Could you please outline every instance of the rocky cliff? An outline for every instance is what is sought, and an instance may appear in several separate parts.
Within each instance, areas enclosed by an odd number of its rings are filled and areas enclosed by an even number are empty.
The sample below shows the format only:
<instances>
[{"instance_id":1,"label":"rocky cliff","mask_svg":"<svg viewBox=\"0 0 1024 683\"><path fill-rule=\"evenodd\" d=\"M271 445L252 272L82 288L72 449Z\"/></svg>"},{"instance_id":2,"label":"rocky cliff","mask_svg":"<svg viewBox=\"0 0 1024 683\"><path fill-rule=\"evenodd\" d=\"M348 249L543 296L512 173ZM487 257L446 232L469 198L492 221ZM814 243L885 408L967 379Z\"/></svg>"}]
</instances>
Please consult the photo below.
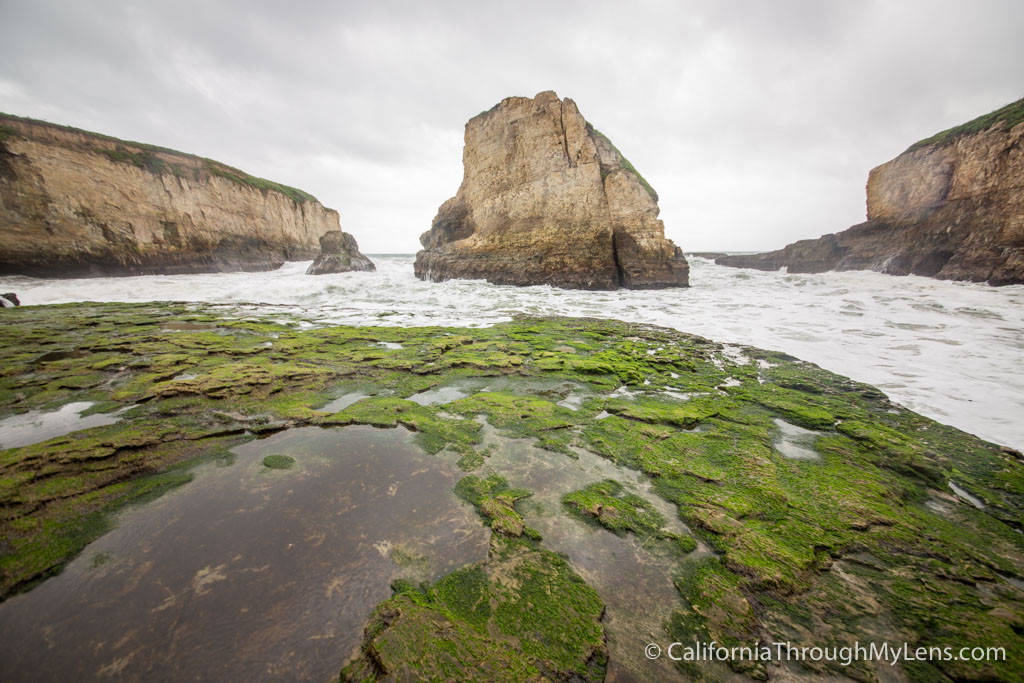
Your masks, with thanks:
<instances>
[{"instance_id":1,"label":"rocky cliff","mask_svg":"<svg viewBox=\"0 0 1024 683\"><path fill-rule=\"evenodd\" d=\"M319 236L340 227L338 214L304 192L255 177L220 163L170 150L7 115L0 115L0 273L52 277L147 274L275 269L287 260L311 259L316 255Z\"/></svg>"},{"instance_id":2,"label":"rocky cliff","mask_svg":"<svg viewBox=\"0 0 1024 683\"><path fill-rule=\"evenodd\" d=\"M793 243L780 250L761 254L717 258L718 264L772 270L786 266L790 272L867 269L898 275L913 274L947 279L976 281L999 285L1024 283L1024 99L989 114L915 144L900 156L870 171L867 184L867 221L839 233Z\"/></svg>"},{"instance_id":3,"label":"rocky cliff","mask_svg":"<svg viewBox=\"0 0 1024 683\"><path fill-rule=\"evenodd\" d=\"M512 97L470 120L465 127L464 178L455 197L442 204L430 230L420 237L424 249L417 254L415 272L418 278L438 281L456 278L484 279L497 284L528 285L547 284L564 288L595 289L672 287L688 285L688 265L680 249L665 237L655 192L609 140L587 123L571 99L561 100L551 91L538 94L535 98Z\"/></svg>"},{"instance_id":4,"label":"rocky cliff","mask_svg":"<svg viewBox=\"0 0 1024 683\"><path fill-rule=\"evenodd\" d=\"M355 271L376 271L375 265L359 251L357 243L354 237L348 233L337 230L328 232L319 238L321 252L307 270L305 274L328 274Z\"/></svg>"}]
</instances>

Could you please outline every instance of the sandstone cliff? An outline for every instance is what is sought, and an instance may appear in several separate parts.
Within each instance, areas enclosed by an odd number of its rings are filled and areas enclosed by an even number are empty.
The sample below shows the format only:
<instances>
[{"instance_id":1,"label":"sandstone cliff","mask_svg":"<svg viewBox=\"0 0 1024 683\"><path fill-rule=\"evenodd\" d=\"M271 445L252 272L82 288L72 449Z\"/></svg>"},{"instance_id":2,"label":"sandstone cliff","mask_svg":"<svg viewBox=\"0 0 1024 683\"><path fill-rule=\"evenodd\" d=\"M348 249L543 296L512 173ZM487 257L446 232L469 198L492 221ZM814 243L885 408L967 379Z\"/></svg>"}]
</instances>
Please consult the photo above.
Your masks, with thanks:
<instances>
[{"instance_id":1,"label":"sandstone cliff","mask_svg":"<svg viewBox=\"0 0 1024 683\"><path fill-rule=\"evenodd\" d=\"M305 274L328 274L355 271L376 271L375 265L359 251L357 243L353 235L338 230L328 232L319 238L321 252L307 270Z\"/></svg>"},{"instance_id":2,"label":"sandstone cliff","mask_svg":"<svg viewBox=\"0 0 1024 683\"><path fill-rule=\"evenodd\" d=\"M310 259L316 255L318 237L340 227L338 214L301 191L247 175L226 165L191 155L32 120L0 114L0 273L52 277L149 274L275 269L286 260Z\"/></svg>"},{"instance_id":3,"label":"sandstone cliff","mask_svg":"<svg viewBox=\"0 0 1024 683\"><path fill-rule=\"evenodd\" d=\"M456 278L484 279L497 284L528 285L544 284L578 289L652 288L688 285L688 265L680 249L665 237L655 192L608 140L585 121L572 99L561 100L551 91L538 94L535 98L512 97L470 120L465 127L464 178L455 197L442 204L430 230L420 237L424 249L417 254L415 272L418 278L438 281Z\"/></svg>"},{"instance_id":4,"label":"sandstone cliff","mask_svg":"<svg viewBox=\"0 0 1024 683\"><path fill-rule=\"evenodd\" d=\"M904 153L870 172L867 184L867 221L839 233L793 243L780 250L762 254L717 258L718 264L772 270L786 266L790 272L867 269L898 275L913 274L947 279L976 281L999 285L1024 283L1024 99L989 114L915 144Z\"/></svg>"}]
</instances>

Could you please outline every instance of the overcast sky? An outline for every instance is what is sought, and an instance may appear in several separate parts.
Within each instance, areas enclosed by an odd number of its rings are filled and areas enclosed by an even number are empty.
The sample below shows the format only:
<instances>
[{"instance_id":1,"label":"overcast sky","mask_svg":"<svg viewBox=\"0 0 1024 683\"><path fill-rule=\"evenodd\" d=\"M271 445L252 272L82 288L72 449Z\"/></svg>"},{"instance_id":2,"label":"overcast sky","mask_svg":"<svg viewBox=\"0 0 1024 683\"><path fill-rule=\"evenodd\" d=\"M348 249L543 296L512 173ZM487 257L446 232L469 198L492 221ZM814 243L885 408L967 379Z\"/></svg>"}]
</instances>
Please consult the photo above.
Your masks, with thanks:
<instances>
[{"instance_id":1,"label":"overcast sky","mask_svg":"<svg viewBox=\"0 0 1024 683\"><path fill-rule=\"evenodd\" d=\"M405 2L197 1L0 0L0 111L52 121L215 158L262 177L305 189L340 212L343 229L354 234L365 253L413 252L439 206L459 185L464 123L510 94L531 96L549 88L574 99L585 117L610 137L658 191L667 234L687 251L765 249L839 230L863 220L866 173L919 139L1024 97L1024 3L1019 0L911 1L587 2Z\"/></svg>"}]
</instances>

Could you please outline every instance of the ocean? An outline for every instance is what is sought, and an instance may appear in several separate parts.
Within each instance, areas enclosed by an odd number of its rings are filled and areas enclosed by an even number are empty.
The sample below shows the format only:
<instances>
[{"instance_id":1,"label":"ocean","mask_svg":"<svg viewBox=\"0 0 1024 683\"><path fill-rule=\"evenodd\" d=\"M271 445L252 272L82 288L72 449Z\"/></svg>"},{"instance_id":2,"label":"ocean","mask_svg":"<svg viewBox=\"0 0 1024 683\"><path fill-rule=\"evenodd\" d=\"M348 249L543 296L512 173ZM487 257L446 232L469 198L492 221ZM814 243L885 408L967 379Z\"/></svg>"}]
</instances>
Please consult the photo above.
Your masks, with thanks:
<instances>
[{"instance_id":1,"label":"ocean","mask_svg":"<svg viewBox=\"0 0 1024 683\"><path fill-rule=\"evenodd\" d=\"M0 278L0 292L15 291L24 305L93 301L188 301L219 305L225 313L298 319L300 325L481 326L508 320L518 314L602 317L669 327L723 342L779 350L881 389L897 404L996 443L1024 450L1024 301L1024 286L994 287L910 276L897 277L871 272L833 272L813 275L726 268L699 257L691 257L691 288L670 290L593 292L537 287L496 286L482 281L423 282L414 277L412 255L372 255L377 272L306 276L307 262L292 262L273 272L57 280L10 277Z\"/></svg>"}]
</instances>

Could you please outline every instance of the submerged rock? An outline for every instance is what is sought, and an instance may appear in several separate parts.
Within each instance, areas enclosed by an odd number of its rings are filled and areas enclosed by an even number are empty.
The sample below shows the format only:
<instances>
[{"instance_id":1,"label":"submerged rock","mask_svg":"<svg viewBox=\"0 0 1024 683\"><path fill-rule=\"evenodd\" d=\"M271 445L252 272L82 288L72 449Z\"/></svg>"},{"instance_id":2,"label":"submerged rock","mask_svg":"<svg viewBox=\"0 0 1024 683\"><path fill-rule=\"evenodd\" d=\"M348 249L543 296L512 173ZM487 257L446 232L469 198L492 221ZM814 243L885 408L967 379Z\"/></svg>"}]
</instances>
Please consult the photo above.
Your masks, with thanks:
<instances>
[{"instance_id":1,"label":"submerged rock","mask_svg":"<svg viewBox=\"0 0 1024 683\"><path fill-rule=\"evenodd\" d=\"M835 234L796 242L776 251L761 254L724 256L715 260L722 265L770 270L785 267L793 273L814 273L832 270L872 270L895 275L911 274L946 279L976 281L999 285L1024 284L1024 98L990 114L916 143L900 156L871 170L867 184L867 221Z\"/></svg>"},{"instance_id":2,"label":"submerged rock","mask_svg":"<svg viewBox=\"0 0 1024 683\"><path fill-rule=\"evenodd\" d=\"M348 233L338 230L332 230L320 237L321 252L307 270L305 274L325 274L355 271L375 271L375 265L358 250L358 246L354 237Z\"/></svg>"},{"instance_id":3,"label":"submerged rock","mask_svg":"<svg viewBox=\"0 0 1024 683\"><path fill-rule=\"evenodd\" d=\"M439 281L456 278L485 279L496 284L527 285L547 284L559 287L597 290L624 287L637 289L687 286L689 267L680 249L665 237L655 191L610 141L583 118L572 99L561 100L550 90L533 98L511 97L467 122L463 156L464 178L456 196L442 204L430 230L420 237L424 249L417 254L415 272L418 278Z\"/></svg>"},{"instance_id":4,"label":"submerged rock","mask_svg":"<svg viewBox=\"0 0 1024 683\"><path fill-rule=\"evenodd\" d=\"M0 273L48 277L67 277L273 270L288 260L305 260L315 257L318 236L339 228L338 212L324 207L309 193L257 177L215 161L171 150L19 117L0 115Z\"/></svg>"}]
</instances>

